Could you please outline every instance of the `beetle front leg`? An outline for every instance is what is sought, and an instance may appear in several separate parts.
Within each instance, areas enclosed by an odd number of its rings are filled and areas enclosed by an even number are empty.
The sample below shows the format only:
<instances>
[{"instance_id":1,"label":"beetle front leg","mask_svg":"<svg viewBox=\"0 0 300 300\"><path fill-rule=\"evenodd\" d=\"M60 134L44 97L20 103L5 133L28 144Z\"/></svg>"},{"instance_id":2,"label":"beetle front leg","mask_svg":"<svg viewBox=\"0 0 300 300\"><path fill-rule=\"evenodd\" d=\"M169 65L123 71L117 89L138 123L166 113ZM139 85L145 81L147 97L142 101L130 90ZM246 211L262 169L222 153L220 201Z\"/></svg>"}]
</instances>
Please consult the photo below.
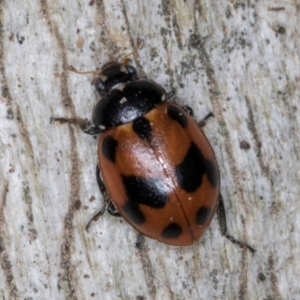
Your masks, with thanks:
<instances>
[{"instance_id":1,"label":"beetle front leg","mask_svg":"<svg viewBox=\"0 0 300 300\"><path fill-rule=\"evenodd\" d=\"M80 129L85 133L91 135L96 135L104 131L99 128L100 127L91 126L91 123L84 119L80 118L59 118L51 117L50 119L50 123L56 122L63 123L68 123L75 124L79 125Z\"/></svg>"},{"instance_id":2,"label":"beetle front leg","mask_svg":"<svg viewBox=\"0 0 300 300\"><path fill-rule=\"evenodd\" d=\"M246 248L251 251L252 254L254 254L256 250L247 244L243 242L237 240L233 237L227 233L227 226L225 209L224 202L221 194L220 193L219 200L219 201L217 209L217 213L221 234L224 236L234 244L238 245L241 248Z\"/></svg>"}]
</instances>

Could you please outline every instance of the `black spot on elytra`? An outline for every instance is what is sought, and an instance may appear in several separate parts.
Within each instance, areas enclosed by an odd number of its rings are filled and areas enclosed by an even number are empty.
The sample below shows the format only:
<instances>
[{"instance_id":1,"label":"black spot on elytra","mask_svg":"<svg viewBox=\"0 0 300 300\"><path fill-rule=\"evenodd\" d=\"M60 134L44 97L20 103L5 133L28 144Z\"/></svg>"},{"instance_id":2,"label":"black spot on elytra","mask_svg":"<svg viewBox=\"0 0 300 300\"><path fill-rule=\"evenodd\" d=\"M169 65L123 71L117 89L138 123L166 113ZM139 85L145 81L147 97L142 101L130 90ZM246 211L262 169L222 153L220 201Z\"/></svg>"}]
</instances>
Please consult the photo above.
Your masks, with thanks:
<instances>
[{"instance_id":1,"label":"black spot on elytra","mask_svg":"<svg viewBox=\"0 0 300 300\"><path fill-rule=\"evenodd\" d=\"M130 203L137 205L142 204L149 206L153 208L163 208L168 200L168 189L164 183L161 180L153 178L147 178L132 176L123 176L123 183Z\"/></svg>"},{"instance_id":2,"label":"black spot on elytra","mask_svg":"<svg viewBox=\"0 0 300 300\"><path fill-rule=\"evenodd\" d=\"M145 140L150 141L150 140L152 136L152 131L151 126L149 120L143 117L139 117L133 121L133 129L136 134L142 139Z\"/></svg>"},{"instance_id":3,"label":"black spot on elytra","mask_svg":"<svg viewBox=\"0 0 300 300\"><path fill-rule=\"evenodd\" d=\"M188 121L183 111L179 107L173 106L172 105L167 108L167 113L169 116L171 118L179 123L183 128L187 126L188 122Z\"/></svg>"},{"instance_id":4,"label":"black spot on elytra","mask_svg":"<svg viewBox=\"0 0 300 300\"><path fill-rule=\"evenodd\" d=\"M218 168L215 162L216 161L206 160L205 161L206 174L208 179L208 180L212 186L213 187L215 188L218 185L219 181L219 175Z\"/></svg>"},{"instance_id":5,"label":"black spot on elytra","mask_svg":"<svg viewBox=\"0 0 300 300\"><path fill-rule=\"evenodd\" d=\"M159 209L164 207L168 199L168 190L161 180L153 178L148 179L140 177L132 176L122 176L123 182L126 192L128 199L126 203L122 208L124 212L129 219L136 224L140 224L145 222L145 217L142 211L140 210L139 205L143 204L153 208Z\"/></svg>"},{"instance_id":6,"label":"black spot on elytra","mask_svg":"<svg viewBox=\"0 0 300 300\"><path fill-rule=\"evenodd\" d=\"M112 136L108 136L106 137L105 137L102 143L102 147L101 149L104 156L109 160L113 162L115 162L116 151L118 144L118 143Z\"/></svg>"},{"instance_id":7,"label":"black spot on elytra","mask_svg":"<svg viewBox=\"0 0 300 300\"><path fill-rule=\"evenodd\" d=\"M130 202L126 202L122 207L122 209L126 216L134 223L138 225L139 225L145 222L145 217L143 213L135 203Z\"/></svg>"},{"instance_id":8,"label":"black spot on elytra","mask_svg":"<svg viewBox=\"0 0 300 300\"><path fill-rule=\"evenodd\" d=\"M207 221L211 214L211 209L206 207L201 207L198 211L196 215L196 223L199 225L203 225Z\"/></svg>"},{"instance_id":9,"label":"black spot on elytra","mask_svg":"<svg viewBox=\"0 0 300 300\"><path fill-rule=\"evenodd\" d=\"M196 145L196 144L192 142L183 161L175 167L175 173L180 186L187 192L191 193L197 190L197 189L202 183L202 177L206 172L206 168L205 159L200 150Z\"/></svg>"},{"instance_id":10,"label":"black spot on elytra","mask_svg":"<svg viewBox=\"0 0 300 300\"><path fill-rule=\"evenodd\" d=\"M176 223L171 223L171 224L164 228L161 234L162 237L167 239L176 238L182 234L182 230L181 226Z\"/></svg>"},{"instance_id":11,"label":"black spot on elytra","mask_svg":"<svg viewBox=\"0 0 300 300\"><path fill-rule=\"evenodd\" d=\"M205 159L201 151L196 144L192 142L183 161L175 167L175 173L180 186L187 192L192 192L196 191L198 187L200 187L202 183L202 179L203 175L206 175L210 184L214 187L218 186L219 181L219 177L218 168L215 161Z\"/></svg>"}]
</instances>

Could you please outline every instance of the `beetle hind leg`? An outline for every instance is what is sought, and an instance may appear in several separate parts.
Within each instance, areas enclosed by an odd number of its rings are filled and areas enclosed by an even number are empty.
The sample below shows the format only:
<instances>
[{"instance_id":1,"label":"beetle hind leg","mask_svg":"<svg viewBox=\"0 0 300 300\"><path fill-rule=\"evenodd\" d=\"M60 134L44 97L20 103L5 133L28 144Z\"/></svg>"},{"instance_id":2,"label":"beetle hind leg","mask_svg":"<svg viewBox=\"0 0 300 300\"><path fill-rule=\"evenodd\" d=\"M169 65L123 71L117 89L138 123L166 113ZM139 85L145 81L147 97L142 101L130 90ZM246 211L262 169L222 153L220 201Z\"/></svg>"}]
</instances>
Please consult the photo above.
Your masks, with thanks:
<instances>
[{"instance_id":1,"label":"beetle hind leg","mask_svg":"<svg viewBox=\"0 0 300 300\"><path fill-rule=\"evenodd\" d=\"M241 248L246 248L251 251L252 255L253 254L257 251L256 250L247 244L236 239L232 236L228 234L227 230L227 226L225 209L224 202L221 194L220 193L219 200L219 201L217 209L217 214L221 232L223 236L224 236L234 244L239 246Z\"/></svg>"},{"instance_id":2,"label":"beetle hind leg","mask_svg":"<svg viewBox=\"0 0 300 300\"><path fill-rule=\"evenodd\" d=\"M97 163L96 170L96 177L99 188L103 196L104 201L105 203L101 210L89 221L86 227L87 232L89 228L90 227L92 222L98 220L100 216L102 216L105 212L106 211L113 216L117 217L121 216L119 212L110 198L107 192L104 184L102 178L101 180L100 172L101 172L98 164ZM135 244L136 248L141 249L144 242L144 237L143 235L139 233L137 240Z\"/></svg>"},{"instance_id":3,"label":"beetle hind leg","mask_svg":"<svg viewBox=\"0 0 300 300\"><path fill-rule=\"evenodd\" d=\"M107 210L110 215L117 217L121 217L120 213L119 212L112 201L110 199L109 202L107 205Z\"/></svg>"},{"instance_id":4,"label":"beetle hind leg","mask_svg":"<svg viewBox=\"0 0 300 300\"><path fill-rule=\"evenodd\" d=\"M98 186L103 197L104 204L100 211L93 216L90 220L86 226L86 230L88 231L93 221L97 221L99 218L99 217L103 215L106 211L113 216L120 217L120 215L117 209L110 198L108 194L102 179L101 178L100 173L100 169L98 164L97 163L96 170L96 177L98 185Z\"/></svg>"},{"instance_id":5,"label":"beetle hind leg","mask_svg":"<svg viewBox=\"0 0 300 300\"><path fill-rule=\"evenodd\" d=\"M107 205L104 205L99 212L90 219L85 228L86 231L88 231L90 227L93 222L98 220L100 216L102 216L105 212L107 209Z\"/></svg>"}]
</instances>

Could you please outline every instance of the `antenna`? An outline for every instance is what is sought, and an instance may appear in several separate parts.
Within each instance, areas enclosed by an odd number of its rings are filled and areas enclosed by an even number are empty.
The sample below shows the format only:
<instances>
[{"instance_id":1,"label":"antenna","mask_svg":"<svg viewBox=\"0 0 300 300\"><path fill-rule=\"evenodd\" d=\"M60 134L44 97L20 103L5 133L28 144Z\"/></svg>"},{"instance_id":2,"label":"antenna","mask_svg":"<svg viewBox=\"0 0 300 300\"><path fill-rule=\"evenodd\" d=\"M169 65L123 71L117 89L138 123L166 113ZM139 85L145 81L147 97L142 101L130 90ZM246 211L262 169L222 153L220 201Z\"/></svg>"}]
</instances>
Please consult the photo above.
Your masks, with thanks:
<instances>
[{"instance_id":1,"label":"antenna","mask_svg":"<svg viewBox=\"0 0 300 300\"><path fill-rule=\"evenodd\" d=\"M139 49L140 49L142 43L142 39L141 38L137 38L136 46L134 47L133 51L128 54L123 58L121 62L123 65L127 65L129 63L130 59L128 57L132 55L134 55L136 57L137 54Z\"/></svg>"},{"instance_id":2,"label":"antenna","mask_svg":"<svg viewBox=\"0 0 300 300\"><path fill-rule=\"evenodd\" d=\"M95 70L91 71L87 71L81 72L83 71L78 71L75 67L71 66L69 66L69 70L75 73L83 75L86 74L92 74L96 76L99 76L99 71Z\"/></svg>"}]
</instances>

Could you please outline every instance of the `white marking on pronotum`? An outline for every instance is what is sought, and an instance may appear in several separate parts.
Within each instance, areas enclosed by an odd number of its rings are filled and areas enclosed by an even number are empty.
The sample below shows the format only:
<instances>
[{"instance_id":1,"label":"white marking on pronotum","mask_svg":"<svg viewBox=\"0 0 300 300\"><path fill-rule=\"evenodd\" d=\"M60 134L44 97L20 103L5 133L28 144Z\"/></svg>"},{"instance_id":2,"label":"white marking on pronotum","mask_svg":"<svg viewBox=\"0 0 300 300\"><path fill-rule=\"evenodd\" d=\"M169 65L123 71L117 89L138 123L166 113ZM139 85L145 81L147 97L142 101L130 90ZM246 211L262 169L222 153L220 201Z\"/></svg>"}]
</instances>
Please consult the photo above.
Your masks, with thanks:
<instances>
[{"instance_id":1,"label":"white marking on pronotum","mask_svg":"<svg viewBox=\"0 0 300 300\"><path fill-rule=\"evenodd\" d=\"M101 73L100 72L99 77L103 83L104 82L106 81L108 77L104 75Z\"/></svg>"},{"instance_id":2,"label":"white marking on pronotum","mask_svg":"<svg viewBox=\"0 0 300 300\"><path fill-rule=\"evenodd\" d=\"M112 87L112 89L116 89L123 92L124 88L124 84L123 83L120 83L116 84L116 85Z\"/></svg>"},{"instance_id":3,"label":"white marking on pronotum","mask_svg":"<svg viewBox=\"0 0 300 300\"><path fill-rule=\"evenodd\" d=\"M127 103L127 100L124 96L119 102L121 104L125 103L126 101Z\"/></svg>"}]
</instances>

